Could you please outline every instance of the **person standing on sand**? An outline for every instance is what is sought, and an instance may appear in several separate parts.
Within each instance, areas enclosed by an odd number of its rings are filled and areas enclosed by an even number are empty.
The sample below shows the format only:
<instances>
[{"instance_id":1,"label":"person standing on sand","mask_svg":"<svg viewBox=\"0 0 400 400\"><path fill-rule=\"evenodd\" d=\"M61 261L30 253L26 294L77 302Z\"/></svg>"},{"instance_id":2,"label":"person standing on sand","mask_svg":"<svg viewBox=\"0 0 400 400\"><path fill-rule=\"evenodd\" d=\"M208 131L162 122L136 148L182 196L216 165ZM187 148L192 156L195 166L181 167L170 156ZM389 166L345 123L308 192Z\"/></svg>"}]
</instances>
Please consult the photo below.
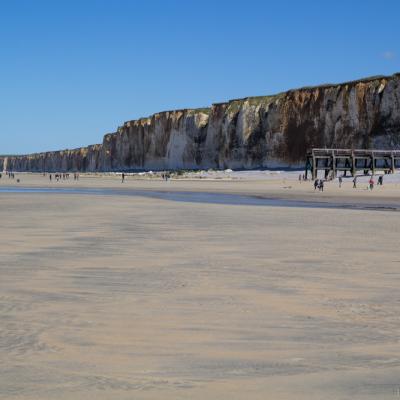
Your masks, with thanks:
<instances>
[{"instance_id":1,"label":"person standing on sand","mask_svg":"<svg viewBox=\"0 0 400 400\"><path fill-rule=\"evenodd\" d=\"M323 193L324 189L324 181L321 179L319 182L319 191L322 191Z\"/></svg>"},{"instance_id":2,"label":"person standing on sand","mask_svg":"<svg viewBox=\"0 0 400 400\"><path fill-rule=\"evenodd\" d=\"M339 188L341 188L342 184L342 178L340 175L339 180Z\"/></svg>"},{"instance_id":3,"label":"person standing on sand","mask_svg":"<svg viewBox=\"0 0 400 400\"><path fill-rule=\"evenodd\" d=\"M373 177L372 175L369 181L369 187L371 191L372 191L374 187L374 182L375 184Z\"/></svg>"},{"instance_id":4,"label":"person standing on sand","mask_svg":"<svg viewBox=\"0 0 400 400\"><path fill-rule=\"evenodd\" d=\"M124 183L125 178L125 174L123 172L122 175L122 179L121 183Z\"/></svg>"},{"instance_id":5,"label":"person standing on sand","mask_svg":"<svg viewBox=\"0 0 400 400\"><path fill-rule=\"evenodd\" d=\"M314 190L316 190L319 186L319 181L317 178L314 182Z\"/></svg>"},{"instance_id":6,"label":"person standing on sand","mask_svg":"<svg viewBox=\"0 0 400 400\"><path fill-rule=\"evenodd\" d=\"M382 186L383 184L383 175L382 175L378 177L378 180L377 185L378 185Z\"/></svg>"},{"instance_id":7,"label":"person standing on sand","mask_svg":"<svg viewBox=\"0 0 400 400\"><path fill-rule=\"evenodd\" d=\"M357 188L357 177L355 176L353 180L353 188Z\"/></svg>"}]
</instances>

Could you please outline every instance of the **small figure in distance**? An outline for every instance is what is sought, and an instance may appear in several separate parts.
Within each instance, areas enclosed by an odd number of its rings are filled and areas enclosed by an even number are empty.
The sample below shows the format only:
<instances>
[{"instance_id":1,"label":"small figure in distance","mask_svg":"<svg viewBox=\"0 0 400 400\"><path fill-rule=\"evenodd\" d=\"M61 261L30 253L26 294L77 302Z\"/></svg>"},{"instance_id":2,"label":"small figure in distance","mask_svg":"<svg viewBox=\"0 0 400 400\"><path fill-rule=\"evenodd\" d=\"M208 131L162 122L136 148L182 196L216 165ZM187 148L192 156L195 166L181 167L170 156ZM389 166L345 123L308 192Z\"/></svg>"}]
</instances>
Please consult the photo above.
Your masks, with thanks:
<instances>
[{"instance_id":1,"label":"small figure in distance","mask_svg":"<svg viewBox=\"0 0 400 400\"><path fill-rule=\"evenodd\" d=\"M320 178L319 185L319 191L322 191L323 193L324 189L324 181L321 179Z\"/></svg>"},{"instance_id":2,"label":"small figure in distance","mask_svg":"<svg viewBox=\"0 0 400 400\"><path fill-rule=\"evenodd\" d=\"M357 188L357 176L354 176L353 181L353 188Z\"/></svg>"},{"instance_id":3,"label":"small figure in distance","mask_svg":"<svg viewBox=\"0 0 400 400\"><path fill-rule=\"evenodd\" d=\"M299 182L300 184L302 180L302 176L300 173L298 178Z\"/></svg>"},{"instance_id":4,"label":"small figure in distance","mask_svg":"<svg viewBox=\"0 0 400 400\"><path fill-rule=\"evenodd\" d=\"M125 174L123 172L122 175L122 179L121 183L124 183L125 178Z\"/></svg>"},{"instance_id":5,"label":"small figure in distance","mask_svg":"<svg viewBox=\"0 0 400 400\"><path fill-rule=\"evenodd\" d=\"M373 177L372 175L369 181L369 187L371 191L372 191L374 187L374 182L375 184Z\"/></svg>"},{"instance_id":6,"label":"small figure in distance","mask_svg":"<svg viewBox=\"0 0 400 400\"><path fill-rule=\"evenodd\" d=\"M316 190L319 186L319 181L317 178L314 182L314 190Z\"/></svg>"},{"instance_id":7,"label":"small figure in distance","mask_svg":"<svg viewBox=\"0 0 400 400\"><path fill-rule=\"evenodd\" d=\"M377 184L381 186L383 185L383 175L381 175L378 177L378 181Z\"/></svg>"},{"instance_id":8,"label":"small figure in distance","mask_svg":"<svg viewBox=\"0 0 400 400\"><path fill-rule=\"evenodd\" d=\"M339 180L338 178L339 182L339 188L341 188L342 184L342 176L339 176Z\"/></svg>"}]
</instances>

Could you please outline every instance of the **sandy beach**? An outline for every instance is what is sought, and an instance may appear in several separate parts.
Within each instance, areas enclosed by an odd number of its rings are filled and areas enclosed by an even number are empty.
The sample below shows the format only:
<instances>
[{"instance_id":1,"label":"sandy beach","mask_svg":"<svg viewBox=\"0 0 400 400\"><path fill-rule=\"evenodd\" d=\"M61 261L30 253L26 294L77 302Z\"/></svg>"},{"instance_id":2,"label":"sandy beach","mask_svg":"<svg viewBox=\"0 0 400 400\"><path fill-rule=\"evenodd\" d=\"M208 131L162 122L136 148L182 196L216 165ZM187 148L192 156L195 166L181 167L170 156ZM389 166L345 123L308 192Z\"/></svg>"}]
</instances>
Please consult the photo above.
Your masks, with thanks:
<instances>
[{"instance_id":1,"label":"sandy beach","mask_svg":"<svg viewBox=\"0 0 400 400\"><path fill-rule=\"evenodd\" d=\"M384 186L368 192L366 178L360 178L358 188L353 190L350 177L339 189L337 181L327 183L323 193L315 192L310 182L298 183L298 173L261 173L179 178L165 182L157 178L127 176L125 183L116 175L81 175L79 180L55 182L37 174L17 174L15 180L4 176L0 181L0 274L0 399L7 399L291 399L392 399L400 396L400 293L399 211L400 183L397 176L385 177ZM310 207L230 204L181 198L143 195L142 192L227 194L248 197L310 202ZM54 188L53 192L15 192L15 188ZM102 189L97 193L61 192L65 189ZM313 202L336 204L333 208L314 208ZM345 209L348 204L360 204L373 209ZM106 194L107 189L125 192Z\"/></svg>"},{"instance_id":2,"label":"sandy beach","mask_svg":"<svg viewBox=\"0 0 400 400\"><path fill-rule=\"evenodd\" d=\"M392 175L384 175L384 185L380 187L376 185L373 191L368 190L368 184L369 176L357 176L357 189L353 189L352 176L344 177L341 189L337 179L325 183L324 192L315 191L311 180L299 182L298 177L303 171L230 171L216 171L201 173L187 173L181 176L173 176L167 183L161 179L161 173L143 174L126 174L125 181L121 184L121 174L80 174L78 181L74 181L72 173L69 179L56 182L53 173L51 182L48 175L25 173L15 173L15 179L9 179L4 173L0 183L0 188L40 188L63 189L109 189L130 192L141 191L170 193L181 192L241 195L269 199L278 199L298 201L306 201L344 205L353 204L385 206L400 206L400 173ZM379 173L374 178L376 184Z\"/></svg>"}]
</instances>

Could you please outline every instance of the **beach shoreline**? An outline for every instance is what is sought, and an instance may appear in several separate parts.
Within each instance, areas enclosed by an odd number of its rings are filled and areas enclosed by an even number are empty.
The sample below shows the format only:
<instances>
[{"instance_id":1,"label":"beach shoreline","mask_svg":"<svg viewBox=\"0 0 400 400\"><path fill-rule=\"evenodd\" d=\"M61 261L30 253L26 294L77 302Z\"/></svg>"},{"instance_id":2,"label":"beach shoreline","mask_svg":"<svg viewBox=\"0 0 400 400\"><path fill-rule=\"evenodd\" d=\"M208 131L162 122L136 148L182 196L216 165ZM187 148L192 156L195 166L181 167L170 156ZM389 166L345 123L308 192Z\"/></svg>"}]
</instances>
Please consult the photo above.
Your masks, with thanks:
<instances>
[{"instance_id":1,"label":"beach shoreline","mask_svg":"<svg viewBox=\"0 0 400 400\"><path fill-rule=\"evenodd\" d=\"M175 176L166 181L161 178L161 173L126 175L123 184L121 180L121 174L114 173L100 174L80 174L77 181L73 179L73 174L69 174L69 179L61 179L55 182L54 173L52 181L49 180L49 174L29 173L16 173L14 179L10 179L4 173L0 183L0 189L17 187L36 188L93 189L148 192L177 192L221 194L246 196L264 199L307 202L336 204L344 206L354 204L367 205L397 206L400 202L400 174L384 175L384 186L375 186L374 190L369 190L368 185L369 176L358 176L357 189L353 188L353 177L343 178L343 184L339 187L338 179L325 182L324 192L314 190L313 181L299 181L299 171L254 171L232 172L217 171L213 174L200 178L203 175L190 173L186 175Z\"/></svg>"}]
</instances>

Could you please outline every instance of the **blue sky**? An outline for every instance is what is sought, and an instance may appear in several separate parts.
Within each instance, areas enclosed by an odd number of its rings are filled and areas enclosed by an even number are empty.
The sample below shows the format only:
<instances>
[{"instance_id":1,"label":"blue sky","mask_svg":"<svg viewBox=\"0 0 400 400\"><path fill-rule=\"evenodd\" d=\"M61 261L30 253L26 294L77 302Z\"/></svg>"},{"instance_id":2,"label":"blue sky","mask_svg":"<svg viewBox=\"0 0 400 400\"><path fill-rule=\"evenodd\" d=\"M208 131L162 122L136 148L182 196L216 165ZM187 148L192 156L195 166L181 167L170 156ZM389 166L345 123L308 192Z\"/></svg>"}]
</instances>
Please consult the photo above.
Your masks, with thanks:
<instances>
[{"instance_id":1,"label":"blue sky","mask_svg":"<svg viewBox=\"0 0 400 400\"><path fill-rule=\"evenodd\" d=\"M207 106L214 102L249 96L270 94L301 86L350 80L372 75L389 74L400 71L400 0L310 1L204 0L200 2L188 0L140 1L115 0L45 1L0 0L0 154L11 154L79 147L84 145L101 142L104 134L113 131L124 122L165 110Z\"/></svg>"}]
</instances>

